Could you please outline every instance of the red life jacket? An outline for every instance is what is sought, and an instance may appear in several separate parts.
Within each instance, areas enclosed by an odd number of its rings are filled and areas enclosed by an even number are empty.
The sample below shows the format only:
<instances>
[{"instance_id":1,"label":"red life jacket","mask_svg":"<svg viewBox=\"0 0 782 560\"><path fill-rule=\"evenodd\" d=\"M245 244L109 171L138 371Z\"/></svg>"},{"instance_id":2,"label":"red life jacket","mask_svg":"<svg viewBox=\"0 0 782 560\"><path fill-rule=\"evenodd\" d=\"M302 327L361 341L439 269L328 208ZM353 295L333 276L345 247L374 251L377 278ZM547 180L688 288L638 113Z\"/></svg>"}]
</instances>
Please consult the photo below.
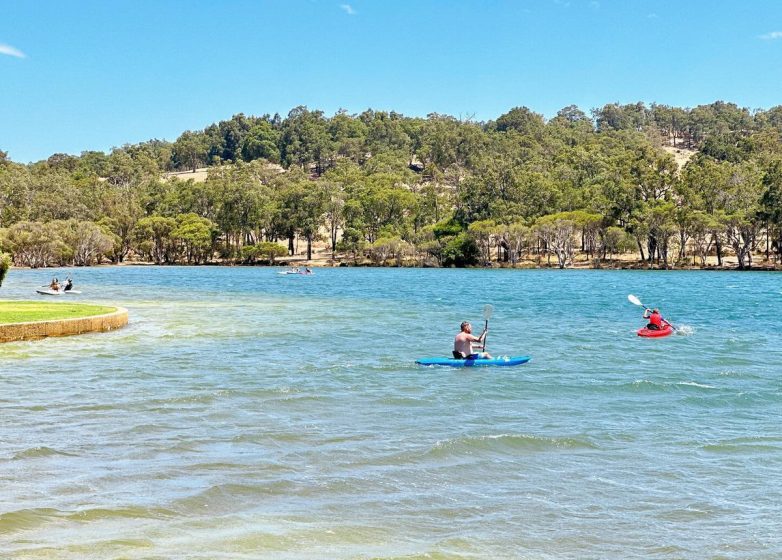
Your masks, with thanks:
<instances>
[{"instance_id":1,"label":"red life jacket","mask_svg":"<svg viewBox=\"0 0 782 560\"><path fill-rule=\"evenodd\" d=\"M650 315L649 319L649 323L658 327L658 328L662 328L662 317L660 313L658 312L654 312Z\"/></svg>"}]
</instances>

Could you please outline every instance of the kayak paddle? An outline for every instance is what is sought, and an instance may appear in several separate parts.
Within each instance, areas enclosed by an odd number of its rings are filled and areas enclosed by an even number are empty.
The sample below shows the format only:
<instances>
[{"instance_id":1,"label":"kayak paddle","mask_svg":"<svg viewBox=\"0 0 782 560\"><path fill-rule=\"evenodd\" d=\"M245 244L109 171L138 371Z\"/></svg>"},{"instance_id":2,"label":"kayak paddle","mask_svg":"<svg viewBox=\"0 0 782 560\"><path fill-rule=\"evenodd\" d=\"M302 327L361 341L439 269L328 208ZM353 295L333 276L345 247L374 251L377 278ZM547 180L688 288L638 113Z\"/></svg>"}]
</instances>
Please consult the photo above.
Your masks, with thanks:
<instances>
[{"instance_id":1,"label":"kayak paddle","mask_svg":"<svg viewBox=\"0 0 782 560\"><path fill-rule=\"evenodd\" d=\"M628 294L628 300L635 305L643 307L644 309L648 309L639 299L639 298L632 294Z\"/></svg>"},{"instance_id":2,"label":"kayak paddle","mask_svg":"<svg viewBox=\"0 0 782 560\"><path fill-rule=\"evenodd\" d=\"M491 317L493 312L493 306L490 304L485 304L483 311L483 315L485 322L484 333L488 328L488 321ZM486 352L486 343L487 333L484 338L483 345L483 351Z\"/></svg>"}]
</instances>

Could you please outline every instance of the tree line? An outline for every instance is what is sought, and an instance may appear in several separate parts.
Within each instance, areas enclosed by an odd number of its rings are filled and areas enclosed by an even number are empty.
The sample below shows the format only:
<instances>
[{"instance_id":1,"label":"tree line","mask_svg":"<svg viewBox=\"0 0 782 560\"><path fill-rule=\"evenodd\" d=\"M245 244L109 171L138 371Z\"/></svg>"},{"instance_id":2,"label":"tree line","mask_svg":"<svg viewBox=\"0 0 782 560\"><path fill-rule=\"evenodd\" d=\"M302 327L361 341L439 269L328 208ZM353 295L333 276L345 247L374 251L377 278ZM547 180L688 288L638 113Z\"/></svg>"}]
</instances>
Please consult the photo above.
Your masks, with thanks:
<instances>
[{"instance_id":1,"label":"tree line","mask_svg":"<svg viewBox=\"0 0 782 560\"><path fill-rule=\"evenodd\" d=\"M313 242L325 240L333 256L358 263L469 266L498 262L514 265L528 258L565 268L579 255L600 267L615 255L636 251L639 260L653 266L705 265L711 255L720 266L727 255L735 256L739 268L751 267L759 255L778 263L782 253L782 107L752 111L722 101L690 109L653 104L608 104L587 114L575 106L565 107L549 120L525 107L516 107L492 121L478 122L432 113L424 119L371 109L353 116L342 110L333 115L296 106L286 117L237 115L198 131L186 131L174 142L155 140L113 149L110 153L54 154L46 160L22 166L0 151L0 248L23 266L82 265L138 259L156 263L267 262L295 253L300 242L311 259ZM168 176L168 172L190 170L209 168L205 182ZM674 149L693 150L688 162L680 169L671 153Z\"/></svg>"}]
</instances>

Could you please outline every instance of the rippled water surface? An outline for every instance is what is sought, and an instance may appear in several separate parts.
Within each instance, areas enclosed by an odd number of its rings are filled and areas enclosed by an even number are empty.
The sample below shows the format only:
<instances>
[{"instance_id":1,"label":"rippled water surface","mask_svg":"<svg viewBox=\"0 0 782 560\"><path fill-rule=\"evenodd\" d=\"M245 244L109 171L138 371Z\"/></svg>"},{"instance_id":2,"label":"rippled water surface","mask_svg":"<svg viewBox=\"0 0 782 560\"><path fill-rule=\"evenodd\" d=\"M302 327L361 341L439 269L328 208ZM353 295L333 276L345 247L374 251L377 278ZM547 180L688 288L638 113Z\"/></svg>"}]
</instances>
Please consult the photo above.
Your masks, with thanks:
<instances>
[{"instance_id":1,"label":"rippled water surface","mask_svg":"<svg viewBox=\"0 0 782 560\"><path fill-rule=\"evenodd\" d=\"M71 270L83 301L124 305L130 312L130 326L116 332L0 345L0 557L5 558L249 559L360 558L437 559L530 558L777 559L782 557L782 385L781 346L782 276L768 273L367 269L318 269L312 277L284 276L269 268L119 267ZM415 357L447 355L462 319L481 325L483 304L494 304L487 349L496 354L532 354L532 363L514 368L455 369L417 367ZM639 340L640 309L627 302L628 292L661 309L681 332L667 339ZM0 292L4 299L35 299L34 288L67 271L12 271Z\"/></svg>"}]
</instances>

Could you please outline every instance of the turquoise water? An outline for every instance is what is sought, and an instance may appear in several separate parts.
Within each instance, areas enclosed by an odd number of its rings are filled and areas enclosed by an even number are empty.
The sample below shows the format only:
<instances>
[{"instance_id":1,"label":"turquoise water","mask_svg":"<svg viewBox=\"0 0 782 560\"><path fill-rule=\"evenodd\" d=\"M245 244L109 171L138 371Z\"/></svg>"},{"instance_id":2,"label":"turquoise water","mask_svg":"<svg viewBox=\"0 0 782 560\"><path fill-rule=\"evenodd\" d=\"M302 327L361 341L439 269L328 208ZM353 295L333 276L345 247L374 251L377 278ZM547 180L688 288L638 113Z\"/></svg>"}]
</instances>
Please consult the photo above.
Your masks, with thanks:
<instances>
[{"instance_id":1,"label":"turquoise water","mask_svg":"<svg viewBox=\"0 0 782 560\"><path fill-rule=\"evenodd\" d=\"M777 559L782 557L782 369L780 365L782 276L769 273L368 269L318 269L313 277L283 276L268 268L120 267L70 270L85 301L123 305L130 310L130 326L116 332L0 345L0 548L2 558L232 559L236 558L423 559L532 558ZM480 326L483 304L494 304L487 349L495 354L532 354L533 361L521 367L465 370L415 367L415 357L447 355L462 319ZM667 339L639 340L640 309L627 302L628 292L659 308L681 331ZM3 298L36 299L33 288L66 271L13 270L0 292Z\"/></svg>"}]
</instances>

